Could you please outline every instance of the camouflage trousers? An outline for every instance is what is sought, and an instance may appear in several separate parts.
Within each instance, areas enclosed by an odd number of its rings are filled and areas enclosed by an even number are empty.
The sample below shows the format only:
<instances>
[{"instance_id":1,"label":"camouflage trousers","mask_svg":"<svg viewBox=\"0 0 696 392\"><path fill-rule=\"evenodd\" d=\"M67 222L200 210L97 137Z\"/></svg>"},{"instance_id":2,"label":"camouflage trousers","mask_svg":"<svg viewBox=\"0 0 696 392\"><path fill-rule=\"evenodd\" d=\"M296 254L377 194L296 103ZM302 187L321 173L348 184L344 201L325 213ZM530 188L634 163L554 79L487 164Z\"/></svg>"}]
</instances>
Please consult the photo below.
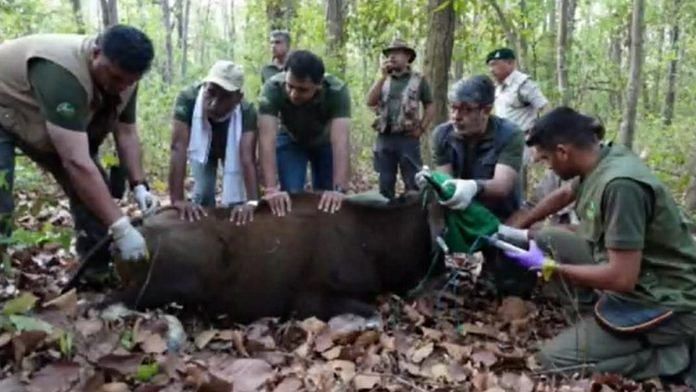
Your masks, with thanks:
<instances>
[{"instance_id":1,"label":"camouflage trousers","mask_svg":"<svg viewBox=\"0 0 696 392\"><path fill-rule=\"evenodd\" d=\"M568 290L564 289L566 297L574 297L576 313L578 321L542 346L537 356L538 362L546 369L570 373L575 373L584 371L617 373L633 379L640 380L662 376L681 376L693 386L696 381L696 365L691 362L696 356L696 312L685 312L677 313L669 320L645 332L619 335L600 326L593 316L584 311L596 298L591 290L573 289L569 296ZM536 238L541 248L555 256L556 260L570 261L574 264L594 264L588 244L582 239L569 231L555 228L541 230ZM560 282L550 282L550 292L561 291Z\"/></svg>"}]
</instances>

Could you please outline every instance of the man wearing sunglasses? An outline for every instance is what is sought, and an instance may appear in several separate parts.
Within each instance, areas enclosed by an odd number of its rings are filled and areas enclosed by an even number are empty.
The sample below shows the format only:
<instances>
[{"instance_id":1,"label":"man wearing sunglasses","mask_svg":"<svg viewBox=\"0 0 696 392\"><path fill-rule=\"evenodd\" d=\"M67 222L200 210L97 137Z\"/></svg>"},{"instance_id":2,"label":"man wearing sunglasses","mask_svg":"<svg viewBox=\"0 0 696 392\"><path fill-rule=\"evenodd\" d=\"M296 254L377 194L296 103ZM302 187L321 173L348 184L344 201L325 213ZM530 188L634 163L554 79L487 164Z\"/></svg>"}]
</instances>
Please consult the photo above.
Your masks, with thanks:
<instances>
[{"instance_id":1,"label":"man wearing sunglasses","mask_svg":"<svg viewBox=\"0 0 696 392\"><path fill-rule=\"evenodd\" d=\"M450 174L456 179L450 180L456 187L455 195L443 204L452 209L464 209L475 199L479 201L497 216L501 221L505 221L520 207L522 199L519 178L525 137L519 127L511 122L491 114L495 97L495 88L493 82L484 74L457 81L452 87L448 95L450 110L450 121L441 124L434 129L432 143L433 157L437 170ZM485 266L483 271L492 276L498 294L524 296L528 295L534 285L536 278L533 274L510 264L499 251L491 249L484 252ZM417 174L417 181L422 184L423 176Z\"/></svg>"}]
</instances>

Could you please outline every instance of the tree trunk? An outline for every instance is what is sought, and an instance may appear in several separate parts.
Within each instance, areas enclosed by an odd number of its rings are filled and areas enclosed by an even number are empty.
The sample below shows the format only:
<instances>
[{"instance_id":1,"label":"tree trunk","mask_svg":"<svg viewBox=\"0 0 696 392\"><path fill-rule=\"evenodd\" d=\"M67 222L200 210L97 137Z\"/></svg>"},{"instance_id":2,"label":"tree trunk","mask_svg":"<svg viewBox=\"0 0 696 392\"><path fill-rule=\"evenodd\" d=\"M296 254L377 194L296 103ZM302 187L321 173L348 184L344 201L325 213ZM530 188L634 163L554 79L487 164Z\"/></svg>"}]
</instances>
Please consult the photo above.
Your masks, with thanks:
<instances>
[{"instance_id":1,"label":"tree trunk","mask_svg":"<svg viewBox=\"0 0 696 392\"><path fill-rule=\"evenodd\" d=\"M569 0L559 0L557 9L558 11L558 29L556 49L556 62L557 84L558 91L560 98L561 105L569 105L570 95L568 89L568 74L566 60L566 54L569 49L568 35L569 17Z\"/></svg>"},{"instance_id":2,"label":"tree trunk","mask_svg":"<svg viewBox=\"0 0 696 392\"><path fill-rule=\"evenodd\" d=\"M229 0L229 5L225 25L226 29L227 45L227 54L229 59L234 59L234 44L236 41L236 34L235 11L235 0Z\"/></svg>"},{"instance_id":3,"label":"tree trunk","mask_svg":"<svg viewBox=\"0 0 696 392\"><path fill-rule=\"evenodd\" d=\"M622 27L615 27L611 33L609 53L610 64L615 68L615 77L611 78L614 80L620 80L622 57ZM621 88L618 83L611 85L610 99L612 110L616 112L621 112L623 104L622 95L620 92Z\"/></svg>"},{"instance_id":4,"label":"tree trunk","mask_svg":"<svg viewBox=\"0 0 696 392\"><path fill-rule=\"evenodd\" d=\"M443 123L448 117L447 102L448 80L448 73L451 62L454 38L455 13L452 0L428 0L429 30L426 42L424 61L424 74L432 87L435 109L434 124ZM424 142L426 162L430 162L430 150L428 146L429 138L425 137Z\"/></svg>"},{"instance_id":5,"label":"tree trunk","mask_svg":"<svg viewBox=\"0 0 696 392\"><path fill-rule=\"evenodd\" d=\"M680 26L678 17L681 0L674 0L673 9L672 25L670 27L669 40L670 38L670 58L667 75L667 88L662 115L662 121L665 126L671 125L674 113L674 107L676 96L676 82L678 74L678 68L681 51L679 46Z\"/></svg>"},{"instance_id":6,"label":"tree trunk","mask_svg":"<svg viewBox=\"0 0 696 392\"><path fill-rule=\"evenodd\" d=\"M640 94L641 80L641 73L644 54L643 49L644 14L645 4L645 0L633 0L631 31L630 76L626 96L626 104L620 129L619 138L620 142L631 149L633 143L635 132L638 99Z\"/></svg>"},{"instance_id":7,"label":"tree trunk","mask_svg":"<svg viewBox=\"0 0 696 392\"><path fill-rule=\"evenodd\" d=\"M81 2L80 0L71 0L72 8L75 21L76 25L76 34L86 34L86 29L82 11Z\"/></svg>"},{"instance_id":8,"label":"tree trunk","mask_svg":"<svg viewBox=\"0 0 696 392\"><path fill-rule=\"evenodd\" d=\"M663 75L663 70L662 66L664 58L664 50L667 26L662 26L659 30L657 49L657 65L653 73L653 81L651 101L651 111L655 113L660 113L660 95L661 83Z\"/></svg>"},{"instance_id":9,"label":"tree trunk","mask_svg":"<svg viewBox=\"0 0 696 392\"><path fill-rule=\"evenodd\" d=\"M208 32L206 28L202 27L201 30L198 45L199 43L199 49L198 62L201 64L209 64L206 57L206 53L207 44L209 40L207 36ZM212 0L207 0L205 7L203 9L203 14L198 22L199 26L208 26L210 17L211 5Z\"/></svg>"},{"instance_id":10,"label":"tree trunk","mask_svg":"<svg viewBox=\"0 0 696 392\"><path fill-rule=\"evenodd\" d=\"M106 28L115 24L117 24L119 19L118 14L118 7L117 0L100 0L101 6L103 27Z\"/></svg>"},{"instance_id":11,"label":"tree trunk","mask_svg":"<svg viewBox=\"0 0 696 392\"><path fill-rule=\"evenodd\" d=\"M526 0L519 0L519 4L521 19L520 25L519 34L517 34L518 40L518 58L517 60L519 68L524 70L528 72L532 68L528 60L528 43L525 34L528 30L528 9L527 5Z\"/></svg>"},{"instance_id":12,"label":"tree trunk","mask_svg":"<svg viewBox=\"0 0 696 392\"><path fill-rule=\"evenodd\" d=\"M345 53L345 22L348 4L346 0L325 0L325 10L328 45L328 57L335 60L337 73L342 77L345 73L346 60Z\"/></svg>"},{"instance_id":13,"label":"tree trunk","mask_svg":"<svg viewBox=\"0 0 696 392\"><path fill-rule=\"evenodd\" d=\"M164 26L165 38L165 55L162 75L163 81L167 84L171 84L173 76L173 58L172 37L173 27L171 15L171 9L169 4L169 0L160 0L160 2L162 13L162 21Z\"/></svg>"},{"instance_id":14,"label":"tree trunk","mask_svg":"<svg viewBox=\"0 0 696 392\"><path fill-rule=\"evenodd\" d=\"M186 79L188 56L188 32L190 16L191 0L183 0L183 7L181 21L181 32L180 41L182 53L181 64L181 78Z\"/></svg>"},{"instance_id":15,"label":"tree trunk","mask_svg":"<svg viewBox=\"0 0 696 392\"><path fill-rule=\"evenodd\" d=\"M520 37L515 31L515 30L503 12L496 0L485 0L493 9L505 34L508 45L515 48L518 66L523 69L525 65L525 59L523 56Z\"/></svg>"},{"instance_id":16,"label":"tree trunk","mask_svg":"<svg viewBox=\"0 0 696 392\"><path fill-rule=\"evenodd\" d=\"M291 22L295 15L295 0L265 0L267 19L268 17L269 25L271 30L282 29L289 30L291 26Z\"/></svg>"},{"instance_id":17,"label":"tree trunk","mask_svg":"<svg viewBox=\"0 0 696 392\"><path fill-rule=\"evenodd\" d=\"M557 0L548 0L548 36L549 48L554 48L557 43L557 34L558 30L557 23ZM550 70L549 75L551 80L557 80L556 68L552 59L546 65Z\"/></svg>"}]
</instances>

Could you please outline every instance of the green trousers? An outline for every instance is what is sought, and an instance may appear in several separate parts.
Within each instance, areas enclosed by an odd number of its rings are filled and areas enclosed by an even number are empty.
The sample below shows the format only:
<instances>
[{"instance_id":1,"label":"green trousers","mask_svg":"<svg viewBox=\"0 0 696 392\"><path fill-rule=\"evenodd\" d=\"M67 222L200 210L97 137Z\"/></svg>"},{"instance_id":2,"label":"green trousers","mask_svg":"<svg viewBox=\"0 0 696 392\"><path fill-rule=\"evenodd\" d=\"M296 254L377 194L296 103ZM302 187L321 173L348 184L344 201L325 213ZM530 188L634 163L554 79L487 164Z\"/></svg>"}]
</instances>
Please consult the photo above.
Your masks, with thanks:
<instances>
[{"instance_id":1,"label":"green trousers","mask_svg":"<svg viewBox=\"0 0 696 392\"><path fill-rule=\"evenodd\" d=\"M685 312L677 313L669 320L646 332L627 335L618 335L605 329L597 323L593 315L583 312L583 303L591 300L593 292L579 290L575 292L577 301L574 308L582 310L576 313L578 321L544 344L537 356L538 361L545 369L571 373L580 372L584 369L591 372L607 372L620 374L633 379L639 380L662 376L684 376L685 381L694 387L696 380L696 364L692 364L692 358L696 358L696 312ZM567 230L548 228L539 232L536 237L540 247L554 256L556 260L578 264L593 264L589 246L584 240ZM549 282L553 285L560 286L560 282Z\"/></svg>"}]
</instances>

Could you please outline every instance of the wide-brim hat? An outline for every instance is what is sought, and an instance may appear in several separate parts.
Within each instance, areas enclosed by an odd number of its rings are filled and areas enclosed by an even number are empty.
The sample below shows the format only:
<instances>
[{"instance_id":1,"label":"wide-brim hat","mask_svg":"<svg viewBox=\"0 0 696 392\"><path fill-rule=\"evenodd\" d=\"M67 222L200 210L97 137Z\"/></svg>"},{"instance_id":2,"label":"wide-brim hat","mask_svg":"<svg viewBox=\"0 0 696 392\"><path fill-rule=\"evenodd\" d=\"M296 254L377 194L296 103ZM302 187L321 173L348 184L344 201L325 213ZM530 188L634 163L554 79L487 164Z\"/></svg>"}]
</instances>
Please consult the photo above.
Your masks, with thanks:
<instances>
[{"instance_id":1,"label":"wide-brim hat","mask_svg":"<svg viewBox=\"0 0 696 392\"><path fill-rule=\"evenodd\" d=\"M398 38L393 40L387 48L383 49L382 53L386 56L388 56L388 53L393 50L401 50L405 51L410 54L409 63L414 61L416 57L416 51L403 40Z\"/></svg>"}]
</instances>

